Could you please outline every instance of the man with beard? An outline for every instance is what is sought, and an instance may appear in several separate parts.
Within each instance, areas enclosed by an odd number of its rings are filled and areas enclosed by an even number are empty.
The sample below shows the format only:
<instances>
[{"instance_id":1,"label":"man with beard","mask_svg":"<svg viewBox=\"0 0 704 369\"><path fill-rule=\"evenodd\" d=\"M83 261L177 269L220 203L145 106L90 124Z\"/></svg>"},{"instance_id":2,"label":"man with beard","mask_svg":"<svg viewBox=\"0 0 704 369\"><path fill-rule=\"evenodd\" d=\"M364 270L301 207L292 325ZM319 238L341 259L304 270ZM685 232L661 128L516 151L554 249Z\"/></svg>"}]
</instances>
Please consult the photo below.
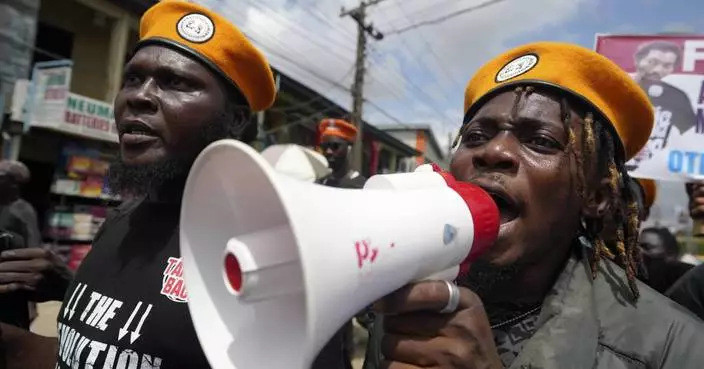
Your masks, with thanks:
<instances>
[{"instance_id":1,"label":"man with beard","mask_svg":"<svg viewBox=\"0 0 704 369\"><path fill-rule=\"evenodd\" d=\"M367 179L355 170L350 169L349 156L358 131L355 126L341 119L325 119L319 124L320 140L321 140L320 147L329 164L329 168L333 171L328 175L317 182L327 186L343 188L362 188Z\"/></svg>"},{"instance_id":2,"label":"man with beard","mask_svg":"<svg viewBox=\"0 0 704 369\"><path fill-rule=\"evenodd\" d=\"M683 134L696 125L696 117L689 97L681 90L661 80L667 76L673 73L682 60L682 49L676 44L664 41L653 41L641 45L634 56L636 69L634 78L648 95L655 109L655 118L654 125L649 142L644 149L628 167L629 170L633 170L638 166L638 162L650 158L656 152L665 148L671 137L676 137Z\"/></svg>"},{"instance_id":3,"label":"man with beard","mask_svg":"<svg viewBox=\"0 0 704 369\"><path fill-rule=\"evenodd\" d=\"M451 161L450 170L455 179L474 183L491 193L500 209L502 222L497 242L469 268L469 275L458 278L459 287L435 281L414 283L384 298L374 307L384 315L383 332L375 328L367 368L409 369L422 367L443 368L699 368L704 358L704 325L672 302L637 281L639 212L638 199L624 165L647 141L653 115L647 97L636 83L614 63L590 50L568 44L543 42L520 46L485 64L468 84L465 95L465 116L458 140L460 144ZM605 218L614 219L616 238L604 232Z\"/></svg>"},{"instance_id":4,"label":"man with beard","mask_svg":"<svg viewBox=\"0 0 704 369\"><path fill-rule=\"evenodd\" d=\"M44 367L34 363L52 356L57 360L45 368L120 368L201 369L210 367L198 341L187 306L188 296L183 280L183 268L180 257L178 229L182 191L191 165L201 150L211 142L226 138L236 138L246 141L256 137L256 125L250 123L250 112L268 108L274 102L276 91L272 71L263 55L226 19L201 6L185 1L163 0L144 13L140 26L140 38L133 55L125 67L123 84L115 100L115 115L120 141L120 159L110 170L111 188L132 198L109 217L94 239L92 250L82 263L67 291L58 319L58 359L54 342L2 327L5 348L10 346L8 362L12 368Z\"/></svg>"}]
</instances>

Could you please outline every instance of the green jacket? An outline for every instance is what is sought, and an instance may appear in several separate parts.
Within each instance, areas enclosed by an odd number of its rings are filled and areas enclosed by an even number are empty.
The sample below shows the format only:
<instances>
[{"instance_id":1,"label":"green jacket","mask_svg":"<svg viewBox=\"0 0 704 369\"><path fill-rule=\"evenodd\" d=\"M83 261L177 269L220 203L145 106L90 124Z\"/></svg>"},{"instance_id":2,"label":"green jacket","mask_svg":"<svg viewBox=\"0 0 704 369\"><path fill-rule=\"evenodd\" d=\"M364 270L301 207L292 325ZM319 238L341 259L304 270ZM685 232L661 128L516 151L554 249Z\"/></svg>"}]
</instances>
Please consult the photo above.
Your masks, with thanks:
<instances>
[{"instance_id":1,"label":"green jacket","mask_svg":"<svg viewBox=\"0 0 704 369\"><path fill-rule=\"evenodd\" d=\"M540 368L545 369L625 369L648 368L695 369L704 368L704 323L674 302L661 295L643 284L639 283L641 296L637 302L632 304L623 269L610 262L601 262L596 280L592 280L589 266L583 261L573 257L568 262L550 294L546 298L540 315L536 332L524 345L521 352L511 365L510 369ZM382 334L381 321L376 321L373 325L364 369L378 369L380 356L379 347Z\"/></svg>"}]
</instances>

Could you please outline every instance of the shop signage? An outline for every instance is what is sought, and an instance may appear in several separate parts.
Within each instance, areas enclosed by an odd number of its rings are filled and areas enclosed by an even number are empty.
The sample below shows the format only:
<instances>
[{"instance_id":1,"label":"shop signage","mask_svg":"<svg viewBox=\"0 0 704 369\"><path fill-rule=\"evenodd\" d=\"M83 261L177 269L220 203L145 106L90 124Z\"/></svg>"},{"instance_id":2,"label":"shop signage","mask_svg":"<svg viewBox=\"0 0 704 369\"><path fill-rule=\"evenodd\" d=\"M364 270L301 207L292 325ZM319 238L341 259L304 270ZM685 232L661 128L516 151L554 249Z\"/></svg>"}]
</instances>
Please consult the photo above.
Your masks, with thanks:
<instances>
[{"instance_id":1,"label":"shop signage","mask_svg":"<svg viewBox=\"0 0 704 369\"><path fill-rule=\"evenodd\" d=\"M41 127L89 138L113 142L118 142L118 137L113 116L113 109L112 104L69 92L72 68L72 64L69 60L56 62L38 63L33 70L32 81L28 95L25 121L32 127Z\"/></svg>"},{"instance_id":2,"label":"shop signage","mask_svg":"<svg viewBox=\"0 0 704 369\"><path fill-rule=\"evenodd\" d=\"M26 115L25 120L25 128L28 129L33 125L41 125L41 123L53 119L61 113L65 106L70 87L72 68L73 64L71 60L57 60L59 61L40 62L36 63L33 68L31 81L27 98L25 111Z\"/></svg>"}]
</instances>

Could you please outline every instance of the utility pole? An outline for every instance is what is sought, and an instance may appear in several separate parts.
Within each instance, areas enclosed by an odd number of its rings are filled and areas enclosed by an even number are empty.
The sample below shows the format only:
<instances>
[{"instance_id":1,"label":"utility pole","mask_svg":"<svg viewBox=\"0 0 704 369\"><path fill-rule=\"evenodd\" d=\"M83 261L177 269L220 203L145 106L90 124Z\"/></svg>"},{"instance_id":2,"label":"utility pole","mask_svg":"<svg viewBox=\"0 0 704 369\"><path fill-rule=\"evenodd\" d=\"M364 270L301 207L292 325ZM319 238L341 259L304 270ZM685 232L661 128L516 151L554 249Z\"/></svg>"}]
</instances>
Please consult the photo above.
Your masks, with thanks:
<instances>
[{"instance_id":1,"label":"utility pole","mask_svg":"<svg viewBox=\"0 0 704 369\"><path fill-rule=\"evenodd\" d=\"M383 39L383 34L374 28L371 23L366 24L366 17L367 7L377 4L385 0L363 0L357 8L350 10L346 10L342 7L340 17L349 16L356 21L358 28L356 58L354 82L352 86L353 110L352 123L357 127L358 131L355 143L353 147L353 167L362 173L363 157L363 139L364 135L363 130L363 94L365 67L367 35L377 40Z\"/></svg>"}]
</instances>

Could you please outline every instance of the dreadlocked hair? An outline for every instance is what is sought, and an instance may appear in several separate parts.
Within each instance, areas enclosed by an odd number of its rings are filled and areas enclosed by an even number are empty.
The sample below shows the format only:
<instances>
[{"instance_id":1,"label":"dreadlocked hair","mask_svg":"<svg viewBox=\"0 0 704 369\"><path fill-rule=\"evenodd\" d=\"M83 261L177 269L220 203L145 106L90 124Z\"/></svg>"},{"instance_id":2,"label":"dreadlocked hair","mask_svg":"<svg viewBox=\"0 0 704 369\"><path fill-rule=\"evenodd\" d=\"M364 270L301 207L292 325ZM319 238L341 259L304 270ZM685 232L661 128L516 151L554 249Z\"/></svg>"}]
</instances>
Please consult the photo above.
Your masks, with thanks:
<instances>
[{"instance_id":1,"label":"dreadlocked hair","mask_svg":"<svg viewBox=\"0 0 704 369\"><path fill-rule=\"evenodd\" d=\"M592 246L589 259L592 278L596 278L598 266L602 259L612 260L626 271L628 285L634 300L640 296L636 280L638 267L641 261L640 249L637 245L640 222L637 195L627 183L632 180L628 175L623 160L617 160L618 143L611 127L597 119L593 112L585 112L581 144L582 150L578 149L576 133L572 128L570 102L567 98L560 98L561 120L570 136L566 151L577 164L575 187L581 201L595 201L586 194L586 173L585 157L596 161L597 174L608 179L610 192L608 196L610 213L607 217L582 219L585 235L591 242ZM512 114L517 113L521 97L529 95L535 91L534 86L519 86L514 89L515 97ZM456 147L469 125L463 124L451 147ZM612 221L616 226L615 238L604 226L605 221Z\"/></svg>"},{"instance_id":2,"label":"dreadlocked hair","mask_svg":"<svg viewBox=\"0 0 704 369\"><path fill-rule=\"evenodd\" d=\"M604 258L612 260L626 270L627 281L634 300L639 297L639 291L636 283L638 266L641 260L638 244L638 232L640 224L637 196L627 184L630 180L622 160L617 161L617 144L611 130L600 121L595 119L593 113L586 113L584 120L582 140L583 153L573 148L569 150L576 156L578 165L577 181L582 183L578 187L581 200L594 201L586 198L584 180L585 172L584 157L594 157L596 161L597 174L604 176L608 179L610 192L608 197L609 203L610 217L604 217L597 219L584 219L586 236L592 241L590 260L590 266L593 278L596 278L598 264ZM615 225L615 234L605 234L604 221L613 221ZM569 112L566 100L562 99L563 117L569 120ZM571 127L567 125L570 136L570 145L574 145L574 133Z\"/></svg>"}]
</instances>

